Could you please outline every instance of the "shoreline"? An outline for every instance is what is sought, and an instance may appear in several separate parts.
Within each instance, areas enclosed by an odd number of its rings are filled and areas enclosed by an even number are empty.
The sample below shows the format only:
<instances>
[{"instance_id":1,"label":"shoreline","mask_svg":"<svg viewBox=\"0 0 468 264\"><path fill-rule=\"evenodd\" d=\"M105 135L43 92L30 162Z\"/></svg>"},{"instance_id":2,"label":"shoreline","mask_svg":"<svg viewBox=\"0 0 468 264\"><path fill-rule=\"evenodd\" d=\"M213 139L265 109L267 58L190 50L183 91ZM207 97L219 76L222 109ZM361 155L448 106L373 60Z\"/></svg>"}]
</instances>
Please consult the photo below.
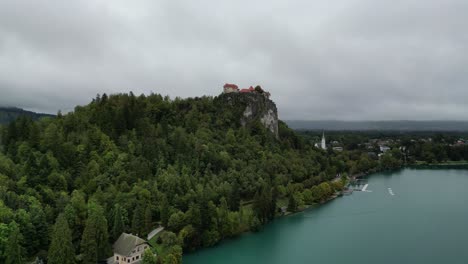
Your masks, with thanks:
<instances>
[{"instance_id":1,"label":"shoreline","mask_svg":"<svg viewBox=\"0 0 468 264\"><path fill-rule=\"evenodd\" d=\"M431 230L433 226L443 220L436 210L430 210L434 207L431 201L432 193L420 185L418 178L427 178L435 189L444 184L446 172L437 170L431 171L406 169L401 172L397 171L394 177L388 177L379 173L370 181L370 185L381 194L377 195L357 194L359 199L343 199L313 211L309 211L273 223L271 227L265 228L261 233L244 237L240 237L238 241L229 241L213 249L185 255L184 261L188 263L201 263L205 262L222 263L223 257L236 254L239 249L250 248L248 257L237 257L228 263L241 263L242 259L246 263L273 262L279 264L284 261L294 263L305 263L321 253L325 257L335 250L331 245L346 246L362 236L364 245L378 248L383 244L379 241L385 241L385 246L391 246L394 242L387 237L395 238L398 243L406 242L409 247L415 243L419 246L419 237L430 233L435 239L440 234L444 234L445 230ZM424 195L424 205L418 200L410 205L427 206L425 210L421 210L416 214L410 214L407 221L401 222L401 213L409 212L408 201L420 197ZM463 183L467 182L466 174L462 169L455 174L451 174L451 187L456 187L457 191L463 190ZM387 192L387 187L404 187L401 192L403 198L395 199ZM387 236L376 235L375 230L390 226L397 226L398 236L393 236L395 231L391 229L385 229ZM456 206L452 207L448 211L458 218L460 206L463 206L463 200L458 199ZM429 217L435 221L430 223L423 229L418 229L426 221L420 222L430 213L433 217ZM339 263L347 258L348 254L338 257L326 263ZM350 235L343 238L339 233L344 229L354 228ZM381 248L379 253L386 254L391 258L395 253L387 248ZM458 228L463 227L463 221L456 221L457 226L450 230L455 234L459 232ZM402 252L401 259L406 259L407 247L398 247L397 252ZM352 263L372 263L372 260L356 258ZM445 196L442 204L449 205L454 196ZM393 213L386 209L387 201L391 201ZM406 232L412 227L416 230L414 234ZM330 235L323 244L321 236ZM460 241L453 238L454 248ZM421 252L425 252L426 244L421 246ZM453 253L451 249L447 249L448 256ZM360 228L356 228L355 223L361 223ZM412 191L421 188L421 193ZM276 256L267 259L270 253ZM370 225L371 232L365 232ZM394 189L396 196L401 193ZM431 239L428 245L434 244ZM289 249L283 251L278 249ZM301 261L290 261L299 259ZM348 251L353 252L354 248ZM465 213L463 217L468 217ZM447 218L449 223L451 218Z\"/></svg>"},{"instance_id":2,"label":"shoreline","mask_svg":"<svg viewBox=\"0 0 468 264\"><path fill-rule=\"evenodd\" d=\"M304 207L299 210L295 212L288 212L275 216L273 220L266 224L261 227L259 231L254 231L250 230L239 234L237 236L225 239L214 245L210 247L205 247L194 250L183 254L183 255L190 254L195 254L200 251L216 247L230 240L238 239L244 235L257 233L262 231L263 227L267 225L271 224L271 222L284 217L292 216L310 209L314 209L326 204L340 197L344 196L343 193L344 189L340 192L337 192L325 200L318 203L308 205L304 205ZM462 167L466 166L468 169L468 162L463 163L459 163L451 164L446 163L424 164L412 164L402 165L401 167L389 170L383 170L364 173L360 173L347 177L350 178L360 178L369 177L376 173L395 172L395 171L407 168L418 168L431 167L435 169L439 167L446 169L450 166L458 167Z\"/></svg>"},{"instance_id":3,"label":"shoreline","mask_svg":"<svg viewBox=\"0 0 468 264\"><path fill-rule=\"evenodd\" d=\"M239 234L236 236L230 238L224 239L220 241L215 245L208 247L203 247L189 252L183 253L182 258L186 255L191 254L196 254L201 251L214 248L219 246L228 241L238 239L245 235L258 233L262 231L263 227L270 225L273 221L298 214L310 209L314 209L319 207L336 199L337 198L342 197L342 195L335 194L329 198L324 201L310 205L304 205L307 207L302 208L302 209L295 212L288 212L284 214L280 215L274 217L274 219L261 227L258 231L254 231L250 230Z\"/></svg>"}]
</instances>

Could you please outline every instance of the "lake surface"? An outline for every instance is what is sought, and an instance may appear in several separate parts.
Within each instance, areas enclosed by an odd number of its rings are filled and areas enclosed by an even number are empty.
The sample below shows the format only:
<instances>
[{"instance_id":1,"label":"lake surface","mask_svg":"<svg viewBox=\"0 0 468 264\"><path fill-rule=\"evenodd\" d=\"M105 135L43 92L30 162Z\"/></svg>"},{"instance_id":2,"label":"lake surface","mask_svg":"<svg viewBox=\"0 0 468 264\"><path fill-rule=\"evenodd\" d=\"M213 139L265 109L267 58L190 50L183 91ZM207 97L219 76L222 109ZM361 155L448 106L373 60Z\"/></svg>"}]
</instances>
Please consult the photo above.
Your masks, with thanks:
<instances>
[{"instance_id":1,"label":"lake surface","mask_svg":"<svg viewBox=\"0 0 468 264\"><path fill-rule=\"evenodd\" d=\"M375 174L369 177L368 190L373 192L355 192L351 195L339 198L317 208L309 209L301 213L278 219L269 224L259 233L247 234L235 239L224 242L215 247L198 251L184 256L184 263L193 264L228 263L256 264L315 263L378 264L415 263L468 263L468 170L438 169L405 169L397 172Z\"/></svg>"}]
</instances>

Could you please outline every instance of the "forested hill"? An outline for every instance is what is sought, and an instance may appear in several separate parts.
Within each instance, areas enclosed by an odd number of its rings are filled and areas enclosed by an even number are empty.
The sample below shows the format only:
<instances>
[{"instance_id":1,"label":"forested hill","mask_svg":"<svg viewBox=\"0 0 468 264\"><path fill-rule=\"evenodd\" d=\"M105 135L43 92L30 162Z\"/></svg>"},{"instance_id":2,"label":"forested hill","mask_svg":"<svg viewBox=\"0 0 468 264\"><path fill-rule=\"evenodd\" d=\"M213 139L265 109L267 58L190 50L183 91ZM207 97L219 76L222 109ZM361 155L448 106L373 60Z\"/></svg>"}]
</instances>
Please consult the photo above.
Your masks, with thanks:
<instances>
[{"instance_id":1,"label":"forested hill","mask_svg":"<svg viewBox=\"0 0 468 264\"><path fill-rule=\"evenodd\" d=\"M22 116L3 128L0 161L0 252L5 252L0 258L0 263L5 263L11 252L22 252L20 257L27 260L35 258L48 259L48 263L70 263L63 259L75 260L79 263L94 263L111 255L111 245L122 232L137 234L144 238L149 231L161 224L168 230L155 242L161 263L179 263L183 251L210 246L221 240L259 227L273 218L284 200L292 212L303 205L325 200L341 187L340 182L326 183L338 173L348 169L345 164L308 145L280 120L278 126L278 137L261 116L248 113L249 119L245 119L248 104L263 103L256 108L273 113L277 109L271 101L237 94L243 100L231 100L232 96L207 97L183 99L172 99L155 94L135 96L131 93L96 97L89 105L76 107L74 112L51 119L32 120Z\"/></svg>"},{"instance_id":2,"label":"forested hill","mask_svg":"<svg viewBox=\"0 0 468 264\"><path fill-rule=\"evenodd\" d=\"M3 124L7 124L12 121L16 119L20 116L27 116L34 120L36 120L42 117L53 117L53 115L38 113L33 112L25 110L19 108L9 107L0 107L0 125Z\"/></svg>"}]
</instances>

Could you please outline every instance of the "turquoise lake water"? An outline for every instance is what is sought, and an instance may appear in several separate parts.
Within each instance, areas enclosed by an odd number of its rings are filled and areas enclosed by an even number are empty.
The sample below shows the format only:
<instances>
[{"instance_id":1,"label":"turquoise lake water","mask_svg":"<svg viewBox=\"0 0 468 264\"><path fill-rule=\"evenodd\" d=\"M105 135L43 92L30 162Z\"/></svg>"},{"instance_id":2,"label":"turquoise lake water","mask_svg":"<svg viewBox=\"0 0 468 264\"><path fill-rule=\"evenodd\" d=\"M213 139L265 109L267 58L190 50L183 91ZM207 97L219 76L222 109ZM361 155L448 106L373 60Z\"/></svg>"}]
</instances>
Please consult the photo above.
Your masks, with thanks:
<instances>
[{"instance_id":1,"label":"turquoise lake water","mask_svg":"<svg viewBox=\"0 0 468 264\"><path fill-rule=\"evenodd\" d=\"M367 192L355 192L351 195L338 198L317 208L313 208L300 213L275 220L258 233L246 234L235 239L224 242L215 247L201 250L191 254L184 255L184 263L190 264L233 263L251 264L318 263L323 264L334 263L360 264L435 263L468 263L468 170L440 169L404 169L396 172L375 174L369 177Z\"/></svg>"}]
</instances>

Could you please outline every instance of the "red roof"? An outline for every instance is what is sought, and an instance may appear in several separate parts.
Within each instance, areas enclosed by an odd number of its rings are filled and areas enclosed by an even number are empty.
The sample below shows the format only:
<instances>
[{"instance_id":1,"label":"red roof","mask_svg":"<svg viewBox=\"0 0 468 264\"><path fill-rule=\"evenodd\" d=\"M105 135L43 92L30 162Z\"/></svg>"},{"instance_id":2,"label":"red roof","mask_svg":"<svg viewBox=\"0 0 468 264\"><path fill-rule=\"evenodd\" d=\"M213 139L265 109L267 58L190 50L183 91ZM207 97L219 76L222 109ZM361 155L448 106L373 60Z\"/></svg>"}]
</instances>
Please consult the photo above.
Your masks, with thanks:
<instances>
[{"instance_id":1,"label":"red roof","mask_svg":"<svg viewBox=\"0 0 468 264\"><path fill-rule=\"evenodd\" d=\"M224 86L224 88L227 88L238 89L238 86L234 84L232 84L226 83Z\"/></svg>"},{"instance_id":2,"label":"red roof","mask_svg":"<svg viewBox=\"0 0 468 264\"><path fill-rule=\"evenodd\" d=\"M254 91L254 89L251 85L249 88L250 91Z\"/></svg>"},{"instance_id":3,"label":"red roof","mask_svg":"<svg viewBox=\"0 0 468 264\"><path fill-rule=\"evenodd\" d=\"M248 89L241 89L240 92L243 93L249 93L252 91Z\"/></svg>"}]
</instances>

